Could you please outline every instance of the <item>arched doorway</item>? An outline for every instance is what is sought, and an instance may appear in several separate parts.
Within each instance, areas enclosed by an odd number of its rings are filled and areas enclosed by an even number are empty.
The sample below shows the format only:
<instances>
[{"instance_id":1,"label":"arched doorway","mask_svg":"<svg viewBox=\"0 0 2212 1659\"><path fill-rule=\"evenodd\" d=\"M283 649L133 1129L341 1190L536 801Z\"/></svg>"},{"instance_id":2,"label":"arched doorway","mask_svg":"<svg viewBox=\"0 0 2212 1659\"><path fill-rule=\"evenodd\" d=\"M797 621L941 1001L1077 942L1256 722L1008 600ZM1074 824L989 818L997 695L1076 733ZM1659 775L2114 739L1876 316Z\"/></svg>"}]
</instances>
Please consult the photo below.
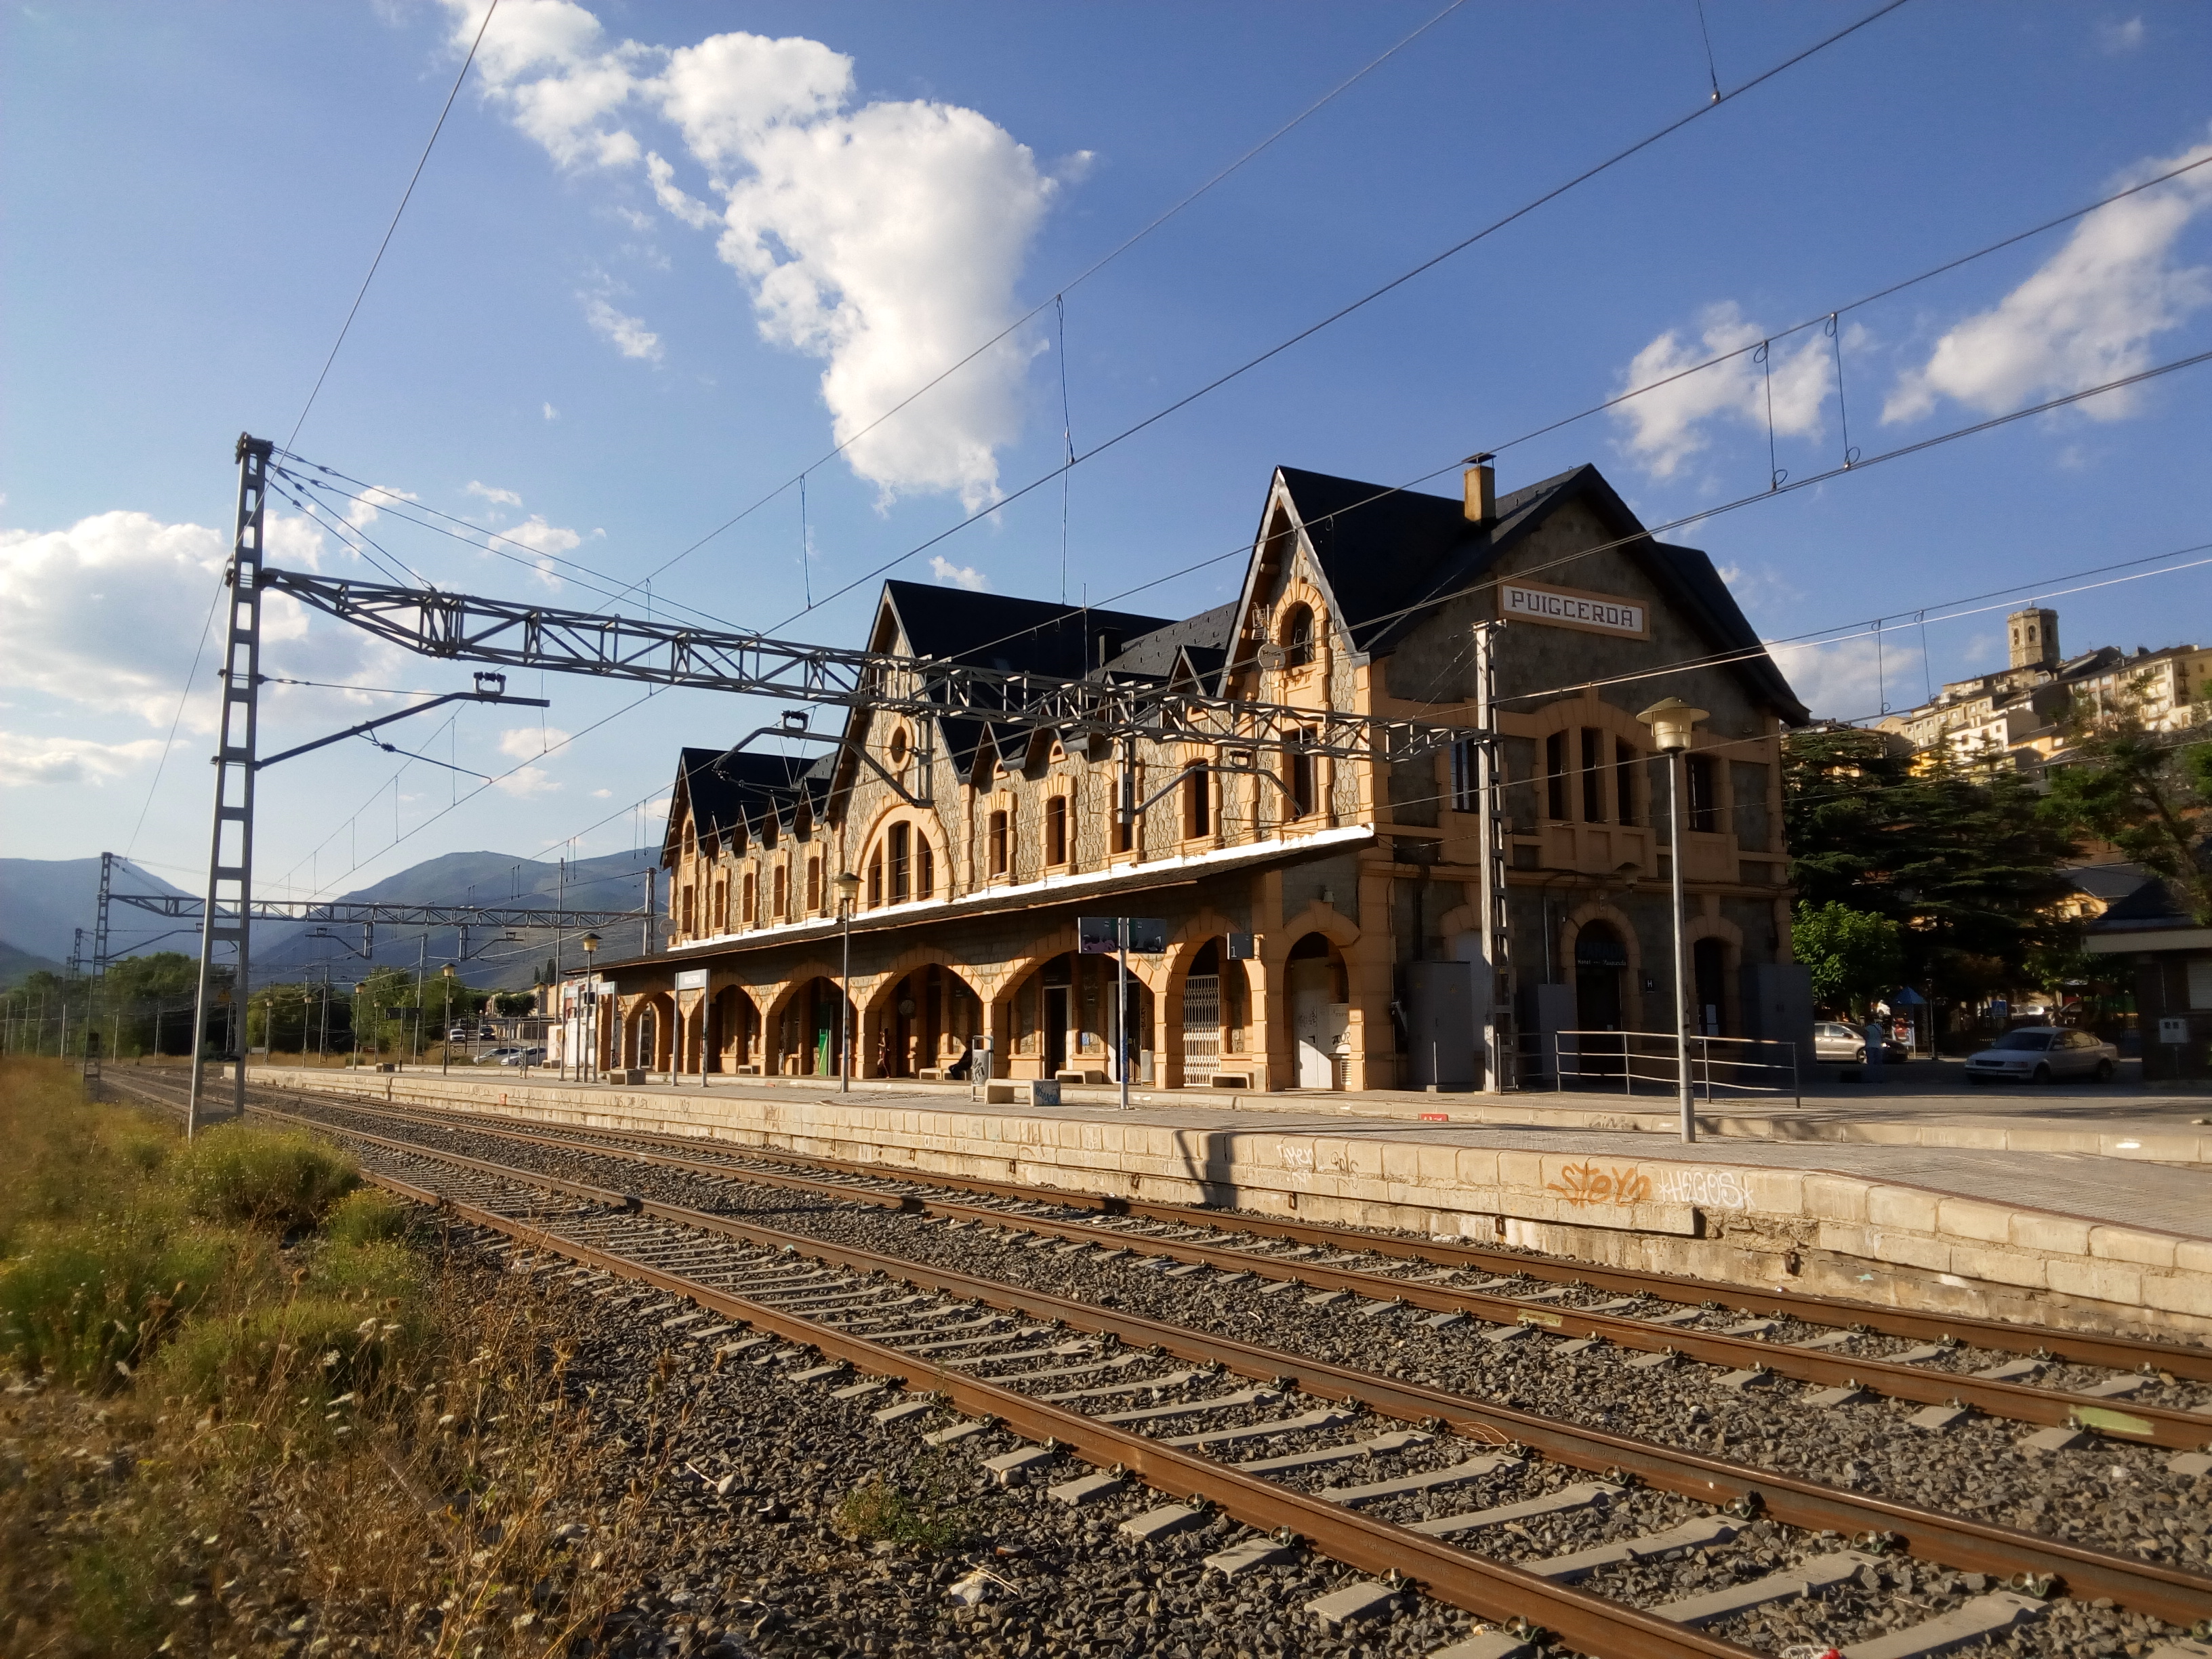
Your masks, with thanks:
<instances>
[{"instance_id":1,"label":"arched doorway","mask_svg":"<svg viewBox=\"0 0 2212 1659\"><path fill-rule=\"evenodd\" d=\"M1625 982L1628 963L1626 947L1617 929L1604 921L1593 921L1583 925L1577 933L1575 949L1577 1027L1588 1031L1611 1031L1622 1030L1625 1024Z\"/></svg>"},{"instance_id":2,"label":"arched doorway","mask_svg":"<svg viewBox=\"0 0 2212 1659\"><path fill-rule=\"evenodd\" d=\"M753 1051L757 1037L758 1022L751 1000L742 988L728 985L715 994L707 1012L706 1068L709 1071L732 1072L755 1062Z\"/></svg>"},{"instance_id":3,"label":"arched doorway","mask_svg":"<svg viewBox=\"0 0 2212 1659\"><path fill-rule=\"evenodd\" d=\"M845 1029L848 1042L857 1042L860 1024L833 979L818 975L795 988L784 1003L778 1024L777 1070L787 1075L836 1075L842 1068L839 1051L840 1008L846 1008Z\"/></svg>"},{"instance_id":4,"label":"arched doorway","mask_svg":"<svg viewBox=\"0 0 2212 1659\"><path fill-rule=\"evenodd\" d=\"M1695 941L1692 947L1694 1001L1692 1021L1697 1033L1707 1036L1726 1036L1728 942L1718 937L1706 937Z\"/></svg>"},{"instance_id":5,"label":"arched doorway","mask_svg":"<svg viewBox=\"0 0 2212 1659\"><path fill-rule=\"evenodd\" d=\"M1223 1070L1241 1071L1248 1045L1249 988L1243 962L1227 958L1219 939L1207 939L1193 957L1182 982L1180 1017L1183 1082L1187 1085L1200 1084Z\"/></svg>"},{"instance_id":6,"label":"arched doorway","mask_svg":"<svg viewBox=\"0 0 2212 1659\"><path fill-rule=\"evenodd\" d=\"M1051 1078L1065 1073L1087 1080L1117 1081L1121 1030L1127 1026L1131 1081L1150 1084L1154 1077L1151 994L1133 974L1129 978L1125 1001L1118 996L1119 963L1104 954L1065 953L1048 960L1022 981L1006 1002L1008 1075Z\"/></svg>"},{"instance_id":7,"label":"arched doorway","mask_svg":"<svg viewBox=\"0 0 2212 1659\"><path fill-rule=\"evenodd\" d=\"M1302 1089L1333 1090L1340 1088L1350 1010L1347 981L1342 957L1324 934L1311 932L1294 944L1286 963L1285 993L1295 1054L1297 1086Z\"/></svg>"},{"instance_id":8,"label":"arched doorway","mask_svg":"<svg viewBox=\"0 0 2212 1659\"><path fill-rule=\"evenodd\" d=\"M953 970L934 963L905 975L884 994L876 1019L878 1074L893 1077L966 1075L965 1059L974 1036L982 1030L982 1004L973 989Z\"/></svg>"},{"instance_id":9,"label":"arched doorway","mask_svg":"<svg viewBox=\"0 0 2212 1659\"><path fill-rule=\"evenodd\" d=\"M635 1060L637 1066L648 1071L659 1069L658 1061L661 1040L662 1022L655 1006L648 1002L639 1012L635 1019Z\"/></svg>"}]
</instances>

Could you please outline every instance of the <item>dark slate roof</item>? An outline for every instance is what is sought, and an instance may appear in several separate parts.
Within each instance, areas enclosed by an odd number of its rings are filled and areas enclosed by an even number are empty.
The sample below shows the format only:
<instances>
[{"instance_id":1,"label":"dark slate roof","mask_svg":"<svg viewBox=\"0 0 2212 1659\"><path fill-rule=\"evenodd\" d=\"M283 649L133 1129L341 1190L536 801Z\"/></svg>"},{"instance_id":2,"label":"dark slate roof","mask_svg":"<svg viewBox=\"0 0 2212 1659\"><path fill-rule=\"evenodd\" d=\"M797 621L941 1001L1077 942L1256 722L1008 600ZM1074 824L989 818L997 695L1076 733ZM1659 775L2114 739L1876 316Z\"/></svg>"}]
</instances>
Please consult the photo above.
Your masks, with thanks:
<instances>
[{"instance_id":1,"label":"dark slate roof","mask_svg":"<svg viewBox=\"0 0 2212 1659\"><path fill-rule=\"evenodd\" d=\"M726 749L686 747L680 751L678 791L690 804L702 840L739 832L757 836L771 819L787 830L801 799L811 799L812 811L820 815L836 751L812 758L761 753L727 754ZM672 854L678 813L672 804L668 836Z\"/></svg>"},{"instance_id":2,"label":"dark slate roof","mask_svg":"<svg viewBox=\"0 0 2212 1659\"><path fill-rule=\"evenodd\" d=\"M1370 655L1387 655L1424 617L1423 605L1482 580L1493 564L1557 508L1574 499L1586 501L1616 536L1638 538L1623 550L1643 562L1662 592L1692 621L1715 650L1756 653L1730 665L1759 697L1794 724L1810 716L1771 659L1705 552L1655 542L1595 466L1585 465L1498 498L1496 520L1485 529L1468 522L1462 501L1286 467L1279 469L1326 576L1339 617L1346 619L1355 648Z\"/></svg>"},{"instance_id":3,"label":"dark slate roof","mask_svg":"<svg viewBox=\"0 0 2212 1659\"><path fill-rule=\"evenodd\" d=\"M2194 926L2194 920L2174 896L2163 880L2154 878L2146 881L2107 909L2103 915L2089 924L2089 932L2133 931L2158 927L2183 927Z\"/></svg>"},{"instance_id":4,"label":"dark slate roof","mask_svg":"<svg viewBox=\"0 0 2212 1659\"><path fill-rule=\"evenodd\" d=\"M1188 619L1152 631L1129 641L1121 652L1106 663L1106 672L1165 679L1172 678L1179 665L1187 667L1210 688L1225 660L1240 605L1231 601Z\"/></svg>"},{"instance_id":5,"label":"dark slate roof","mask_svg":"<svg viewBox=\"0 0 2212 1659\"><path fill-rule=\"evenodd\" d=\"M972 592L936 585L894 580L884 584L884 598L896 614L912 650L919 656L970 662L985 666L1075 677L1088 672L1102 635L1125 641L1170 626L1170 619Z\"/></svg>"},{"instance_id":6,"label":"dark slate roof","mask_svg":"<svg viewBox=\"0 0 2212 1659\"><path fill-rule=\"evenodd\" d=\"M2059 872L2076 890L2111 905L2130 896L2153 878L2138 865L2128 862L2113 862L2074 866Z\"/></svg>"}]
</instances>

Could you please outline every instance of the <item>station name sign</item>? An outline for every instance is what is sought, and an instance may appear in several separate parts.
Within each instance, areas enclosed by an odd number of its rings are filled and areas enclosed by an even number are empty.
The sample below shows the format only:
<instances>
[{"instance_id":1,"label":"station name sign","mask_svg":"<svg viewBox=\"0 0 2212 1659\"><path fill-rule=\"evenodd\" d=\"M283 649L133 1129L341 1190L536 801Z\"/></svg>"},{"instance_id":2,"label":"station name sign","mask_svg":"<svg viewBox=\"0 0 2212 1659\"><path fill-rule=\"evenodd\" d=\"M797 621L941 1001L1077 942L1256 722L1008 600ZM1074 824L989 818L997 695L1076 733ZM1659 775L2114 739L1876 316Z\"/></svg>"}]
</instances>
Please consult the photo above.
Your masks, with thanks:
<instances>
[{"instance_id":1,"label":"station name sign","mask_svg":"<svg viewBox=\"0 0 2212 1659\"><path fill-rule=\"evenodd\" d=\"M1527 621L1628 638L1650 638L1649 607L1641 602L1509 580L1499 584L1500 618L1508 621Z\"/></svg>"}]
</instances>

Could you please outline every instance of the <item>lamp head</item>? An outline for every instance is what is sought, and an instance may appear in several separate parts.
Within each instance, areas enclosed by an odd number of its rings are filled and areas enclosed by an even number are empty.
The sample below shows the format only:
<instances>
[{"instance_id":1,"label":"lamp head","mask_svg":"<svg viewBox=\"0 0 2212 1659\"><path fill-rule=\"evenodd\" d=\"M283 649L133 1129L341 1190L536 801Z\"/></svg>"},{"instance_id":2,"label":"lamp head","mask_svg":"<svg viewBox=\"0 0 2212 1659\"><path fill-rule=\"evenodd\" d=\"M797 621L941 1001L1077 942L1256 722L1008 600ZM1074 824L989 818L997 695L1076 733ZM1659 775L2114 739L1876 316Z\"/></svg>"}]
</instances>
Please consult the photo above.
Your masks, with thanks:
<instances>
[{"instance_id":1,"label":"lamp head","mask_svg":"<svg viewBox=\"0 0 2212 1659\"><path fill-rule=\"evenodd\" d=\"M602 942L601 938L594 933L588 932L581 937L580 943L587 956L595 951Z\"/></svg>"},{"instance_id":2,"label":"lamp head","mask_svg":"<svg viewBox=\"0 0 2212 1659\"><path fill-rule=\"evenodd\" d=\"M456 977L454 965L449 963L441 966L441 977L449 982Z\"/></svg>"},{"instance_id":3,"label":"lamp head","mask_svg":"<svg viewBox=\"0 0 2212 1659\"><path fill-rule=\"evenodd\" d=\"M1677 697L1669 697L1648 708L1635 718L1651 728L1655 746L1662 752L1674 753L1691 748L1695 724L1709 717L1709 712L1689 705Z\"/></svg>"},{"instance_id":4,"label":"lamp head","mask_svg":"<svg viewBox=\"0 0 2212 1659\"><path fill-rule=\"evenodd\" d=\"M835 878L835 884L842 900L849 903L857 897L862 884L860 877L850 872L842 872Z\"/></svg>"}]
</instances>

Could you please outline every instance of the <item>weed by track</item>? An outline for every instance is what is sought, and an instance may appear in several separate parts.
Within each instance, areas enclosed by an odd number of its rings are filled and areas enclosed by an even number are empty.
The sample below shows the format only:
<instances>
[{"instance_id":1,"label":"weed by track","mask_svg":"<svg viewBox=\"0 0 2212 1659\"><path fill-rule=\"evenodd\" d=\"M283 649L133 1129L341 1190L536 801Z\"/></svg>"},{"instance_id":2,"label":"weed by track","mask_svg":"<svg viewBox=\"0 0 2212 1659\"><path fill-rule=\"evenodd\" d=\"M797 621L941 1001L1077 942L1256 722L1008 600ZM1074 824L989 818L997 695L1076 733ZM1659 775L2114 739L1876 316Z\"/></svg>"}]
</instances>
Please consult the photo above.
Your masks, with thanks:
<instances>
[{"instance_id":1,"label":"weed by track","mask_svg":"<svg viewBox=\"0 0 2212 1659\"><path fill-rule=\"evenodd\" d=\"M0 1649L12 1655L391 1653L547 1655L605 1649L608 1620L643 1573L637 1521L653 1495L652 1471L617 1470L564 1374L573 1346L561 1309L454 1249L421 1213L363 1187L347 1156L313 1136L226 1124L187 1144L167 1119L86 1099L73 1072L57 1062L9 1058L0 1062Z\"/></svg>"}]
</instances>

